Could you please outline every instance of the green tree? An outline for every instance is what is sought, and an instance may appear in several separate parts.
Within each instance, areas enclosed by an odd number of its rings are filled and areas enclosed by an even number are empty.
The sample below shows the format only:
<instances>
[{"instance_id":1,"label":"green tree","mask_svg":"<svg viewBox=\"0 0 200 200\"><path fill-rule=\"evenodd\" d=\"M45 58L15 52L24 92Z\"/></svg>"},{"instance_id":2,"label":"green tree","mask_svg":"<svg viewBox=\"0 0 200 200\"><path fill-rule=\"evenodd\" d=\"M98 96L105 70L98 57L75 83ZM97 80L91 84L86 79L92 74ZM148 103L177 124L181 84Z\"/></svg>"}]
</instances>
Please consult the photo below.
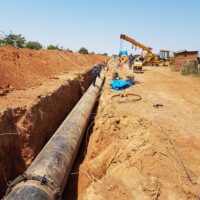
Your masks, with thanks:
<instances>
[{"instance_id":1,"label":"green tree","mask_svg":"<svg viewBox=\"0 0 200 200\"><path fill-rule=\"evenodd\" d=\"M91 54L95 54L94 50L93 52L92 50Z\"/></svg>"},{"instance_id":2,"label":"green tree","mask_svg":"<svg viewBox=\"0 0 200 200\"><path fill-rule=\"evenodd\" d=\"M50 50L63 50L63 49L62 45L61 47L58 45L52 45L52 44L48 46L47 49Z\"/></svg>"},{"instance_id":3,"label":"green tree","mask_svg":"<svg viewBox=\"0 0 200 200\"><path fill-rule=\"evenodd\" d=\"M25 37L24 37L20 34L13 34L11 31L9 35L8 33L8 35L4 33L1 35L0 36L0 46L8 45L12 45L13 47L20 48L24 48L25 46L26 41Z\"/></svg>"},{"instance_id":4,"label":"green tree","mask_svg":"<svg viewBox=\"0 0 200 200\"><path fill-rule=\"evenodd\" d=\"M80 47L79 53L84 54L88 54L88 50L84 47L82 47L81 49Z\"/></svg>"},{"instance_id":5,"label":"green tree","mask_svg":"<svg viewBox=\"0 0 200 200\"><path fill-rule=\"evenodd\" d=\"M37 50L42 49L42 45L38 42L34 41L31 41L27 42L25 47L31 49L33 49Z\"/></svg>"},{"instance_id":6,"label":"green tree","mask_svg":"<svg viewBox=\"0 0 200 200\"><path fill-rule=\"evenodd\" d=\"M108 56L108 53L104 53L101 55L105 56Z\"/></svg>"}]
</instances>

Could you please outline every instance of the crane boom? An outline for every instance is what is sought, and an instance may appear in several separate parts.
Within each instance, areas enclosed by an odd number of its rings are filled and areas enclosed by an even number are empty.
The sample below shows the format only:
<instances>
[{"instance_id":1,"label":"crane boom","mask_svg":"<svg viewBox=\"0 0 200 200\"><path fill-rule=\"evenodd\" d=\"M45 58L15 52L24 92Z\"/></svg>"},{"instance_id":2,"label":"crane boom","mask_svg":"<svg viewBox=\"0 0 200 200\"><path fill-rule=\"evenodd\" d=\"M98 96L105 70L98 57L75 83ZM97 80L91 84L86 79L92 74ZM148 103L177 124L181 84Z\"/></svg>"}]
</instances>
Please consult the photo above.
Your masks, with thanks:
<instances>
[{"instance_id":1,"label":"crane boom","mask_svg":"<svg viewBox=\"0 0 200 200\"><path fill-rule=\"evenodd\" d=\"M120 37L120 39L122 39L129 42L134 45L142 49L147 52L147 54L152 56L152 61L158 61L158 56L152 52L150 47L147 47L144 45L129 37L123 34L121 34ZM147 57L149 56L145 56L145 60L150 61Z\"/></svg>"}]
</instances>

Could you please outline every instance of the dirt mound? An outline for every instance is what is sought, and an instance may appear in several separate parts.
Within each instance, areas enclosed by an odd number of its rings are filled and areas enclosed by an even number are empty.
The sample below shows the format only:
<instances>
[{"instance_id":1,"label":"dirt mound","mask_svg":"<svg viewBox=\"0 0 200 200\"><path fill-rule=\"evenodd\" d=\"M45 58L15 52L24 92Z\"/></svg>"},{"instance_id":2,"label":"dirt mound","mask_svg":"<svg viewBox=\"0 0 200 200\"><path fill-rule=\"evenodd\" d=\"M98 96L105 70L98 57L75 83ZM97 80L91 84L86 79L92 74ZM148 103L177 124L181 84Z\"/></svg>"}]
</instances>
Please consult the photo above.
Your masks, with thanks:
<instances>
[{"instance_id":1,"label":"dirt mound","mask_svg":"<svg viewBox=\"0 0 200 200\"><path fill-rule=\"evenodd\" d=\"M0 48L0 85L1 95L11 90L15 89L19 89L28 88L34 86L39 85L46 80L52 76L64 72L72 71L76 71L84 68L91 67L91 65L97 62L101 62L107 58L99 55L91 54L85 55L77 53L73 53L61 51L53 50L40 50L18 49L14 48L10 46L5 46L7 47Z\"/></svg>"}]
</instances>

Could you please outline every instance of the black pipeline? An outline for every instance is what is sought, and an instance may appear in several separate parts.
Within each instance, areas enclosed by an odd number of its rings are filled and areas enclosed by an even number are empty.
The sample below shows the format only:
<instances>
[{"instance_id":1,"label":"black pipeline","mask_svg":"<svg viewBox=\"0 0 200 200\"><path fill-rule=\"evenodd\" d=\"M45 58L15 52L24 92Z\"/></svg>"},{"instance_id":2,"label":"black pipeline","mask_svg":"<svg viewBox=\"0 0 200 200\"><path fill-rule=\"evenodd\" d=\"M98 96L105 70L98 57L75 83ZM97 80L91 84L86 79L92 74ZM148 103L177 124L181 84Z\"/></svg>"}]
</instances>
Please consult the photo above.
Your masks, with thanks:
<instances>
[{"instance_id":1,"label":"black pipeline","mask_svg":"<svg viewBox=\"0 0 200 200\"><path fill-rule=\"evenodd\" d=\"M65 186L74 161L75 159L84 134L89 119L99 93L103 83L103 79L97 79L96 86L90 86L89 88L77 104L58 129L33 162L23 175L14 180L8 189L7 195L4 199L8 200L48 200L61 199L61 194Z\"/></svg>"}]
</instances>

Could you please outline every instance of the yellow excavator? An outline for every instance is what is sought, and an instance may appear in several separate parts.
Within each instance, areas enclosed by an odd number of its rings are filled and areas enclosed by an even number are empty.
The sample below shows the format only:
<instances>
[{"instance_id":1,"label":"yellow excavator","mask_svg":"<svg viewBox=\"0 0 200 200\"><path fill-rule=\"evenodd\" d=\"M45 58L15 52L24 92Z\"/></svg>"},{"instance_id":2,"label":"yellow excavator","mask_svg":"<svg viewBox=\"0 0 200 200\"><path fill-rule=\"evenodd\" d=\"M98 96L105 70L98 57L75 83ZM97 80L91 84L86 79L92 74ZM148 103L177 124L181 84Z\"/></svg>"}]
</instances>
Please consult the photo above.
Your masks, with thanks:
<instances>
[{"instance_id":1,"label":"yellow excavator","mask_svg":"<svg viewBox=\"0 0 200 200\"><path fill-rule=\"evenodd\" d=\"M145 62L141 64L141 61L140 63L138 62L134 63L134 68L142 69L142 65L147 65L154 66L152 65L161 66L169 66L170 64L170 55L169 57L170 51L166 50L160 50L160 54L159 57L155 54L152 52L152 48L146 46L127 36L123 34L121 34L120 37L121 40L124 40L131 43L133 45L140 48L144 51L146 52L146 54L142 56Z\"/></svg>"}]
</instances>

